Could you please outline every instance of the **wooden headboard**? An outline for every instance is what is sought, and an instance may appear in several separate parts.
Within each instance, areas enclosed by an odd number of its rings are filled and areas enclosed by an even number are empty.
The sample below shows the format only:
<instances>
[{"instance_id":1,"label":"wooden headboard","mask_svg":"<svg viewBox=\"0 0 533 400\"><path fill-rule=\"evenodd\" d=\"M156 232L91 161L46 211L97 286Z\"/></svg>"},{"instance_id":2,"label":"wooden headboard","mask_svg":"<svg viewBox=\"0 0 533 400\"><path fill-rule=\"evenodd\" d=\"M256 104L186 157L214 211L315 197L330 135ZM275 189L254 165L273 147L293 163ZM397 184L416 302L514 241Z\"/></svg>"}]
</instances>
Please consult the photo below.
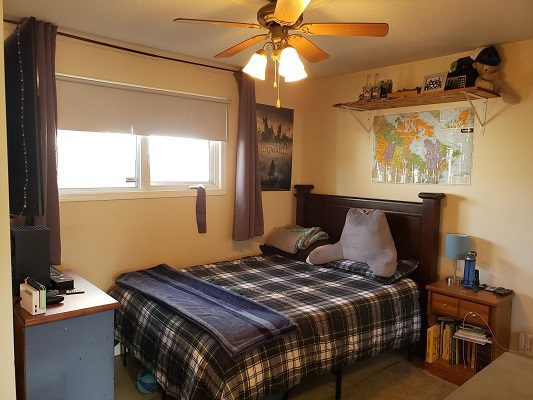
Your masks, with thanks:
<instances>
[{"instance_id":1,"label":"wooden headboard","mask_svg":"<svg viewBox=\"0 0 533 400\"><path fill-rule=\"evenodd\" d=\"M328 233L333 242L338 241L343 229L347 212L351 208L363 208L380 209L384 211L395 243L399 259L415 259L419 261L419 265L412 277L419 285L421 297L420 299L423 325L422 332L424 336L427 318L426 312L427 300L425 285L437 280L437 268L438 260L441 200L446 196L442 193L420 193L421 202L414 202L374 199L318 194L311 193L314 185L295 185L297 201L296 223L304 227L319 226Z\"/></svg>"}]
</instances>

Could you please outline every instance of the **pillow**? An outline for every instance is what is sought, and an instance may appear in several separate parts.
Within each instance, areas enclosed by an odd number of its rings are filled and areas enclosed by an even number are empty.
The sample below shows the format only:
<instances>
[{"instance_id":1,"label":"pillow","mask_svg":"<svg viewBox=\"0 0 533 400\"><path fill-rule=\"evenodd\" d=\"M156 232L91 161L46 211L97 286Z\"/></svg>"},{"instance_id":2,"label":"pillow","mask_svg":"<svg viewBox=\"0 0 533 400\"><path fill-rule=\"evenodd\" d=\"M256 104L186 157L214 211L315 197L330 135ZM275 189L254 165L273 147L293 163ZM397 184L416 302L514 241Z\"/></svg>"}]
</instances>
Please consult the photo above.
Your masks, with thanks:
<instances>
[{"instance_id":1,"label":"pillow","mask_svg":"<svg viewBox=\"0 0 533 400\"><path fill-rule=\"evenodd\" d=\"M305 249L299 250L294 254L286 252L275 247L267 245L267 244L259 246L262 254L267 255L271 255L276 254L292 259L300 261L305 262L311 251L318 247L326 245L331 244L331 241L327 240L320 240L315 242Z\"/></svg>"},{"instance_id":2,"label":"pillow","mask_svg":"<svg viewBox=\"0 0 533 400\"><path fill-rule=\"evenodd\" d=\"M311 252L308 259L311 264L323 264L342 259L347 259L368 264L374 275L389 277L394 274L397 264L397 254L393 239L384 212L376 209L363 209L355 208L348 211L344 227L339 242L329 246L323 246Z\"/></svg>"},{"instance_id":3,"label":"pillow","mask_svg":"<svg viewBox=\"0 0 533 400\"><path fill-rule=\"evenodd\" d=\"M312 227L308 228L295 225L289 225L275 228L266 238L265 244L279 249L287 253L295 254L299 250L305 249L315 242L322 239L328 239L328 236L326 232L322 231L320 227Z\"/></svg>"},{"instance_id":4,"label":"pillow","mask_svg":"<svg viewBox=\"0 0 533 400\"><path fill-rule=\"evenodd\" d=\"M391 284L410 275L418 266L418 261L412 260L399 260L396 270L390 277L384 277L375 275L369 266L364 263L347 260L339 260L328 263L327 266L348 271L384 284Z\"/></svg>"}]
</instances>

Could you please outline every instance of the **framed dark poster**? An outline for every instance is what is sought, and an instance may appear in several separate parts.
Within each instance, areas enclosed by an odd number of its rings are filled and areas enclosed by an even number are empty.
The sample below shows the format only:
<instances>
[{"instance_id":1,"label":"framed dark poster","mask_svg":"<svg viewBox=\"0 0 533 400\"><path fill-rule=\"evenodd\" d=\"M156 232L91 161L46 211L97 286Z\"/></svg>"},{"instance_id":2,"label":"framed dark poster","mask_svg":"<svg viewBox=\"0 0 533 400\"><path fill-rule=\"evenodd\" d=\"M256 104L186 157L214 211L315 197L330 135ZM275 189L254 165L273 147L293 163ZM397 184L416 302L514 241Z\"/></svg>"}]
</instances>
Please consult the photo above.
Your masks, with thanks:
<instances>
[{"instance_id":1,"label":"framed dark poster","mask_svg":"<svg viewBox=\"0 0 533 400\"><path fill-rule=\"evenodd\" d=\"M261 185L263 191L289 191L291 186L292 159L293 143L293 130L294 110L261 104L256 104L257 131Z\"/></svg>"}]
</instances>

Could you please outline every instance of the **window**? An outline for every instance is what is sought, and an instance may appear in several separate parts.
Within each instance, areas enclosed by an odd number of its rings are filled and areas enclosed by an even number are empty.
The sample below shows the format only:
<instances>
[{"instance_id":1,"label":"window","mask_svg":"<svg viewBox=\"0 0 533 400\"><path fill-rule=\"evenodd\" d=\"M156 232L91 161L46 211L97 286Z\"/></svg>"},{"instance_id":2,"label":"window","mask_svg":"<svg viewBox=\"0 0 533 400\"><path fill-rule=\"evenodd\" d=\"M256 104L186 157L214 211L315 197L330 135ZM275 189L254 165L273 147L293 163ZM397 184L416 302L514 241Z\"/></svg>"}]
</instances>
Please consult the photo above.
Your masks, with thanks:
<instances>
[{"instance_id":1,"label":"window","mask_svg":"<svg viewBox=\"0 0 533 400\"><path fill-rule=\"evenodd\" d=\"M148 157L149 155L150 185L173 185L177 182L194 183L211 183L210 142L205 140L183 138L163 137L152 136L148 138L149 146Z\"/></svg>"},{"instance_id":2,"label":"window","mask_svg":"<svg viewBox=\"0 0 533 400\"><path fill-rule=\"evenodd\" d=\"M217 141L163 136L139 136L131 134L73 131L59 130L57 142L58 150L58 184L62 195L97 194L112 193L116 194L125 193L130 195L136 192L142 194L173 191L188 190L190 186L202 184L208 189L220 189L220 175L221 143Z\"/></svg>"},{"instance_id":3,"label":"window","mask_svg":"<svg viewBox=\"0 0 533 400\"><path fill-rule=\"evenodd\" d=\"M138 150L136 135L108 133L103 133L72 131L60 131L57 138L58 154L58 185L60 189L136 188Z\"/></svg>"},{"instance_id":4,"label":"window","mask_svg":"<svg viewBox=\"0 0 533 400\"><path fill-rule=\"evenodd\" d=\"M91 199L173 196L185 193L193 194L188 187L203 184L208 190L221 189L222 142L227 141L229 99L126 84L56 74L58 122L58 181L62 199L82 200Z\"/></svg>"}]
</instances>

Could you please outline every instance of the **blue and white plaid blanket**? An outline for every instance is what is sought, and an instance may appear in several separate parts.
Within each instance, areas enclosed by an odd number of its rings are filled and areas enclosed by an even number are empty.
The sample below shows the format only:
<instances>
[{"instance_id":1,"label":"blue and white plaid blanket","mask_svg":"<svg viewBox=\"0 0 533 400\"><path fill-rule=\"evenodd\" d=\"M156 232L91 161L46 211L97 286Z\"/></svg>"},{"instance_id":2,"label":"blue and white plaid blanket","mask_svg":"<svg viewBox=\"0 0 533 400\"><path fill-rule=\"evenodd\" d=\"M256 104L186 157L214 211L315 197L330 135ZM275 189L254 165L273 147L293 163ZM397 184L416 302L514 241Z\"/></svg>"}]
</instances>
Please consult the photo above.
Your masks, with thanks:
<instances>
[{"instance_id":1,"label":"blue and white plaid blanket","mask_svg":"<svg viewBox=\"0 0 533 400\"><path fill-rule=\"evenodd\" d=\"M125 344L146 369L150 370L167 393L178 399L241 399L261 399L272 393L282 393L309 377L337 370L346 365L419 340L421 323L418 288L415 282L408 278L389 285L385 285L350 272L326 266L312 266L279 256L261 256L188 268L186 272L265 305L285 315L297 324L296 330L257 347L237 360L231 358L216 338L196 324L134 290L116 286L110 293L122 304L115 314L115 337Z\"/></svg>"}]
</instances>

